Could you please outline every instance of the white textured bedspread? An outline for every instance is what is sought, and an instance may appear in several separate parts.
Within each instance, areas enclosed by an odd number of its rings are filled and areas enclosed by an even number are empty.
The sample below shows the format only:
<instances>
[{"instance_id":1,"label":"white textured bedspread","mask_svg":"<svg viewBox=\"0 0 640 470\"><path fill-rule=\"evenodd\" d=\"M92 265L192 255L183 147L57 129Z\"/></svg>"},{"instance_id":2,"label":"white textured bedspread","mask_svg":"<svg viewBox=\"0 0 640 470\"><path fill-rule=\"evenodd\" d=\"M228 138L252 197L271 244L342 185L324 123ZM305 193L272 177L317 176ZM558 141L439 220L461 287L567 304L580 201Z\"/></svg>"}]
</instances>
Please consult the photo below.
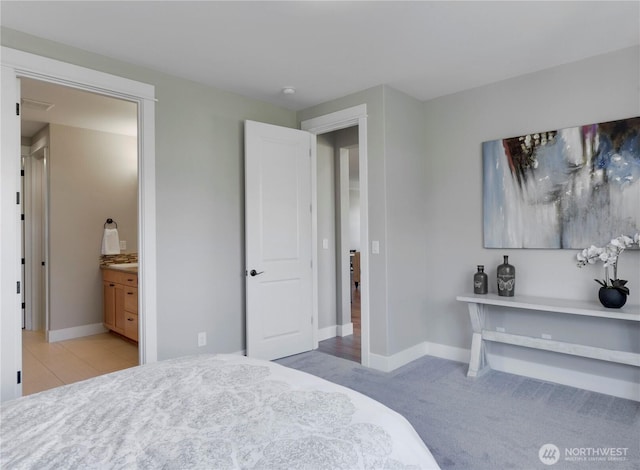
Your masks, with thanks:
<instances>
[{"instance_id":1,"label":"white textured bedspread","mask_svg":"<svg viewBox=\"0 0 640 470\"><path fill-rule=\"evenodd\" d=\"M11 401L2 405L0 417L0 468L60 469L64 468L229 469L234 468L277 469L375 469L438 468L434 458L406 419L383 405L354 391L302 372L269 362L232 355L199 355L140 366Z\"/></svg>"}]
</instances>

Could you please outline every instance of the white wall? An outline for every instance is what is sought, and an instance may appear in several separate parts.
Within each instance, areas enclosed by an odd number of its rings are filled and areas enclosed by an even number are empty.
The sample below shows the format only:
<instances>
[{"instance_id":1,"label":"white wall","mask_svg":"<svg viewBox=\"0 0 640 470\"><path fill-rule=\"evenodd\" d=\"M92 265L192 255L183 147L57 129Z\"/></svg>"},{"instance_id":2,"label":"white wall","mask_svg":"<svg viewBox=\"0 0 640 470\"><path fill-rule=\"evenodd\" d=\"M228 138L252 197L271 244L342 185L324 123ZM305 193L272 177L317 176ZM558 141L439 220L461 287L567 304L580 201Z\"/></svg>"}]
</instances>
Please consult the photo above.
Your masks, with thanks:
<instances>
[{"instance_id":1,"label":"white wall","mask_svg":"<svg viewBox=\"0 0 640 470\"><path fill-rule=\"evenodd\" d=\"M350 250L360 251L361 248L360 243L360 190L351 188L349 190L349 226Z\"/></svg>"},{"instance_id":2,"label":"white wall","mask_svg":"<svg viewBox=\"0 0 640 470\"><path fill-rule=\"evenodd\" d=\"M482 193L481 142L535 132L620 119L640 115L640 49L631 48L433 100L424 104L427 170L424 182L427 193L422 214L430 224L424 241L428 254L427 269L430 281L424 285L426 339L431 342L468 349L470 345L470 327L466 305L456 302L455 296L472 290L472 278L476 265L484 264L489 275L490 292L495 292L496 269L505 254L516 268L516 294L596 301L598 285L592 279L602 275L602 265L578 269L575 262L576 250L484 249L482 235ZM621 274L628 280L631 293L628 303L640 304L640 252L624 252L620 264ZM575 367L620 377L618 368L591 361L586 365L577 359L572 362ZM540 363L550 362L548 355L527 350L508 353ZM624 325L619 325L617 333L608 332L623 341L630 335ZM565 334L576 327L575 320L563 325L557 325L558 333ZM627 367L623 373L629 381L637 379L637 371ZM596 328L583 334L595 338L603 331ZM554 354L553 362L568 360ZM529 327L534 329L536 320L530 319ZM513 348L501 347L501 354Z\"/></svg>"},{"instance_id":3,"label":"white wall","mask_svg":"<svg viewBox=\"0 0 640 470\"><path fill-rule=\"evenodd\" d=\"M2 45L143 82L156 87L156 155L158 358L162 359L200 352L236 352L245 349L244 175L243 122L247 119L290 127L296 127L295 113L275 106L126 63L11 30L2 27ZM208 345L198 349L197 334L203 331L207 331Z\"/></svg>"},{"instance_id":4,"label":"white wall","mask_svg":"<svg viewBox=\"0 0 640 470\"><path fill-rule=\"evenodd\" d=\"M335 175L334 138L333 133L317 136L317 186L318 190L317 205L318 231L318 324L320 329L336 325L337 312L336 265L336 216ZM327 248L322 247L325 239L327 243Z\"/></svg>"},{"instance_id":5,"label":"white wall","mask_svg":"<svg viewBox=\"0 0 640 470\"><path fill-rule=\"evenodd\" d=\"M29 156L24 161L25 178L24 183L24 205L23 209L25 214L24 237L25 277L25 327L32 330L43 330L47 329L46 318L45 285L45 268L42 264L46 257L45 252L45 195L47 188L46 165L46 156L49 144L49 126L46 126L30 139L30 146L27 152Z\"/></svg>"},{"instance_id":6,"label":"white wall","mask_svg":"<svg viewBox=\"0 0 640 470\"><path fill-rule=\"evenodd\" d=\"M349 231L349 250L353 250L360 251L360 211L359 168L358 126L352 127L336 131L336 147L344 149L348 155L347 169L348 191L348 210L349 214L348 219Z\"/></svg>"},{"instance_id":7,"label":"white wall","mask_svg":"<svg viewBox=\"0 0 640 470\"><path fill-rule=\"evenodd\" d=\"M99 266L103 230L106 219L111 216L117 223L120 239L127 242L127 252L136 252L138 235L137 218L137 138L60 125L50 124L49 186L50 228L49 232L50 312L50 330L58 330L103 322L102 278Z\"/></svg>"},{"instance_id":8,"label":"white wall","mask_svg":"<svg viewBox=\"0 0 640 470\"><path fill-rule=\"evenodd\" d=\"M425 243L428 233L435 224L424 216L424 208L430 195L425 179L428 163L424 153L425 143L424 139L423 104L417 100L390 87L385 87L385 158L387 198L388 297L390 317L388 328L390 354L398 353L419 343L424 340L426 311L425 286L430 283L443 284L446 280L436 277L427 253L429 248Z\"/></svg>"}]
</instances>

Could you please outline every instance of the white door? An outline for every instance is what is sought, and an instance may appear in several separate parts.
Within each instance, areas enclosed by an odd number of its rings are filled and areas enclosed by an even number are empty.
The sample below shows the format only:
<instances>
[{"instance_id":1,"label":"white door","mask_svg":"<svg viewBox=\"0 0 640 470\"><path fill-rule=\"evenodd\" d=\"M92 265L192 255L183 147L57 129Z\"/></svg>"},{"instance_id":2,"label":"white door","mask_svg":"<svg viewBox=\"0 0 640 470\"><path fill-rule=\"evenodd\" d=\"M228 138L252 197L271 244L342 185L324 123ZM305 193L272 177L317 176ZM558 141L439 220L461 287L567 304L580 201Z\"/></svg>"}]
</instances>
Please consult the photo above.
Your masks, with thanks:
<instances>
[{"instance_id":1,"label":"white door","mask_svg":"<svg viewBox=\"0 0 640 470\"><path fill-rule=\"evenodd\" d=\"M246 332L247 356L269 360L296 354L313 349L312 226L311 199L312 192L311 163L311 142L314 137L308 132L250 121L245 121L245 219L246 267Z\"/></svg>"}]
</instances>

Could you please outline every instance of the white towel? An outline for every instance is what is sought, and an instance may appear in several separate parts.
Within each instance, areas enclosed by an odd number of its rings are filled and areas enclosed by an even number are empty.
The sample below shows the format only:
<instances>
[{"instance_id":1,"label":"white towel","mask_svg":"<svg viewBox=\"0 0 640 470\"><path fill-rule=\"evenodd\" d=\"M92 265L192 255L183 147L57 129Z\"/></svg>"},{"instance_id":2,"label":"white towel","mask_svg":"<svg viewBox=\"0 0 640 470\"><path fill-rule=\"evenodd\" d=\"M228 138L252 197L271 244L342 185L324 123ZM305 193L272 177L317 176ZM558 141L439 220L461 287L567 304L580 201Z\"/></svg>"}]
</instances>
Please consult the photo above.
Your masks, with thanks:
<instances>
[{"instance_id":1,"label":"white towel","mask_svg":"<svg viewBox=\"0 0 640 470\"><path fill-rule=\"evenodd\" d=\"M102 255L111 255L120 254L120 245L118 231L117 229L105 228L102 241Z\"/></svg>"}]
</instances>

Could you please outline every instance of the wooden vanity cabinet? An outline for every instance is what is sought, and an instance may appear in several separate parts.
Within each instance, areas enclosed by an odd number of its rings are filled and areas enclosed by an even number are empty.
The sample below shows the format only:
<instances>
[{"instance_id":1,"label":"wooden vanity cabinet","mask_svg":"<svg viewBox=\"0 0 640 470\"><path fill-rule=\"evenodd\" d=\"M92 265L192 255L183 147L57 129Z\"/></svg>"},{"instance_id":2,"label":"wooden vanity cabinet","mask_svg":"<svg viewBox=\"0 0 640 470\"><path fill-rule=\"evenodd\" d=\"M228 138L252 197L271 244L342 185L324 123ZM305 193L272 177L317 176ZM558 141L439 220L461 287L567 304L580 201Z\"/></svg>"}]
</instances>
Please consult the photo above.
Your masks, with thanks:
<instances>
[{"instance_id":1,"label":"wooden vanity cabinet","mask_svg":"<svg viewBox=\"0 0 640 470\"><path fill-rule=\"evenodd\" d=\"M138 342L138 297L137 288L127 286L124 290L124 318L123 323L124 331L124 335L133 340Z\"/></svg>"},{"instance_id":2,"label":"wooden vanity cabinet","mask_svg":"<svg viewBox=\"0 0 640 470\"><path fill-rule=\"evenodd\" d=\"M109 329L124 336L138 342L138 311L137 274L104 268L103 273L104 326Z\"/></svg>"}]
</instances>

